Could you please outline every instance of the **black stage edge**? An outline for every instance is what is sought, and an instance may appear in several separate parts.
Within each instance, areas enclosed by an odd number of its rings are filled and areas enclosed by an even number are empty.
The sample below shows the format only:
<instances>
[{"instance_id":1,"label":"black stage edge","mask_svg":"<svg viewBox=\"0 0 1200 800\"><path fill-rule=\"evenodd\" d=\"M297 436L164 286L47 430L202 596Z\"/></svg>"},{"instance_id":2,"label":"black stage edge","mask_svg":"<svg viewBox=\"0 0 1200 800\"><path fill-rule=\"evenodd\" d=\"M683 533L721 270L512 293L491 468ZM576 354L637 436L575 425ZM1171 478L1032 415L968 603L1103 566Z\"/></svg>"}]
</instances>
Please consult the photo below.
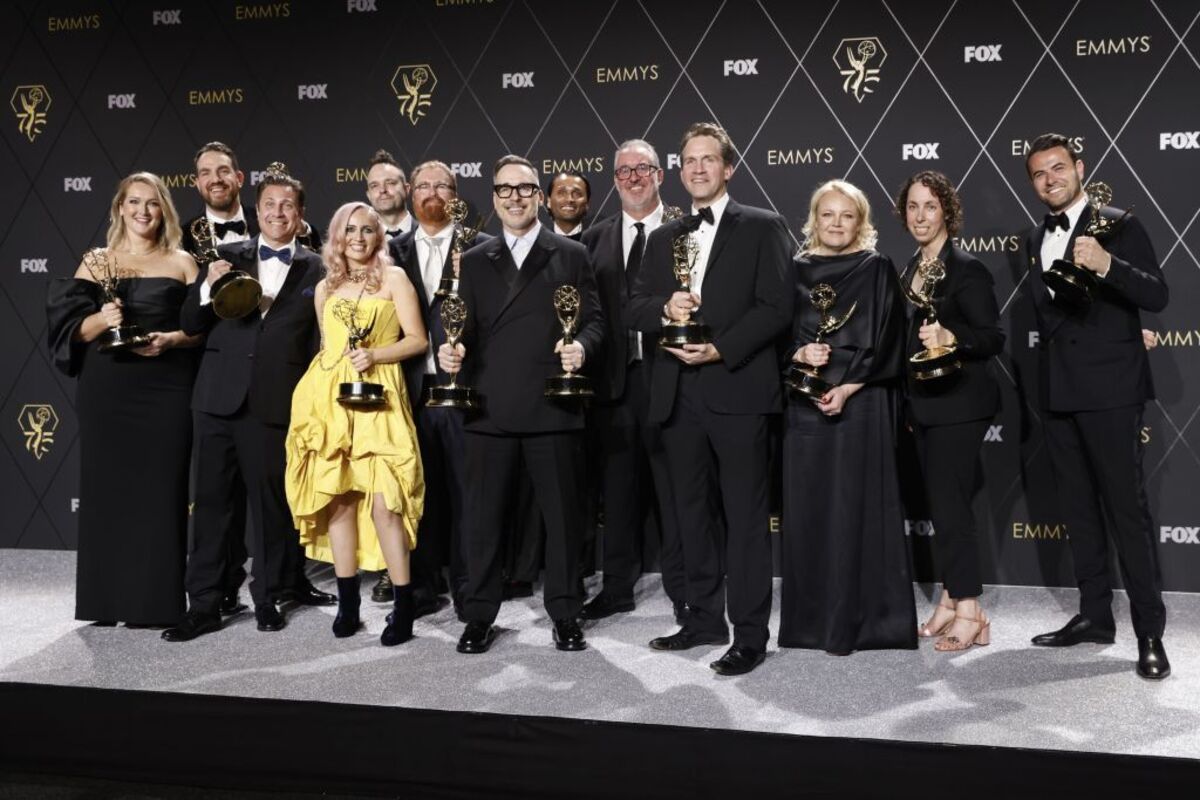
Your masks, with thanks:
<instances>
[{"instance_id":1,"label":"black stage edge","mask_svg":"<svg viewBox=\"0 0 1200 800\"><path fill-rule=\"evenodd\" d=\"M1173 789L1200 783L1200 762L1180 759L785 735L570 719L0 682L0 772L87 777L131 782L225 789L439 798L664 798L837 796L902 796L951 789L994 796L1166 796Z\"/></svg>"}]
</instances>

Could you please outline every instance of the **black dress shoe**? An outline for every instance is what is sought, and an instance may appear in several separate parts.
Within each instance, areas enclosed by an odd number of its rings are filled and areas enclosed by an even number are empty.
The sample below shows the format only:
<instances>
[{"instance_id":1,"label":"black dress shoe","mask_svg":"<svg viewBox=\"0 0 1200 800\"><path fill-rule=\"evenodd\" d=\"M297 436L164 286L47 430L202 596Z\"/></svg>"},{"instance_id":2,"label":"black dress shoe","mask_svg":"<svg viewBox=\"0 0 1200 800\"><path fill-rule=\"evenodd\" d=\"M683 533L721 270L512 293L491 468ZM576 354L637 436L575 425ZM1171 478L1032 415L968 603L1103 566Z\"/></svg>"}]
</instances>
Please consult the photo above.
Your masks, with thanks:
<instances>
[{"instance_id":1,"label":"black dress shoe","mask_svg":"<svg viewBox=\"0 0 1200 800\"><path fill-rule=\"evenodd\" d=\"M459 653L468 654L478 654L485 653L491 646L495 638L495 630L490 624L478 622L468 622L462 634L456 648Z\"/></svg>"},{"instance_id":2,"label":"black dress shoe","mask_svg":"<svg viewBox=\"0 0 1200 800\"><path fill-rule=\"evenodd\" d=\"M263 632L272 632L282 630L286 625L286 621L284 617L277 608L274 603L266 603L255 606L255 616L257 624L257 630Z\"/></svg>"},{"instance_id":3,"label":"black dress shoe","mask_svg":"<svg viewBox=\"0 0 1200 800\"><path fill-rule=\"evenodd\" d=\"M236 590L223 596L219 609L221 616L229 616L247 610L248 606L240 601L239 592Z\"/></svg>"},{"instance_id":4,"label":"black dress shoe","mask_svg":"<svg viewBox=\"0 0 1200 800\"><path fill-rule=\"evenodd\" d=\"M162 631L162 638L167 641L174 642L190 641L202 635L220 630L222 624L219 615L209 615L189 611L177 625Z\"/></svg>"},{"instance_id":5,"label":"black dress shoe","mask_svg":"<svg viewBox=\"0 0 1200 800\"><path fill-rule=\"evenodd\" d=\"M1088 619L1081 615L1076 615L1062 628L1056 631L1038 635L1032 638L1032 645L1048 647L1066 647L1086 642L1090 643L1109 644L1113 643L1115 638L1115 630L1098 628Z\"/></svg>"},{"instance_id":6,"label":"black dress shoe","mask_svg":"<svg viewBox=\"0 0 1200 800\"><path fill-rule=\"evenodd\" d=\"M1148 680L1160 680L1170 676L1171 668L1161 639L1157 637L1138 637L1138 646L1139 654L1137 666L1137 674L1141 677Z\"/></svg>"},{"instance_id":7,"label":"black dress shoe","mask_svg":"<svg viewBox=\"0 0 1200 800\"><path fill-rule=\"evenodd\" d=\"M587 645L583 631L575 620L571 619L554 620L553 640L557 649L561 651L580 651L586 649Z\"/></svg>"},{"instance_id":8,"label":"black dress shoe","mask_svg":"<svg viewBox=\"0 0 1200 800\"><path fill-rule=\"evenodd\" d=\"M581 618L587 620L596 620L606 618L614 614L632 611L636 608L633 599L621 599L602 590L597 596L583 606L580 613Z\"/></svg>"},{"instance_id":9,"label":"black dress shoe","mask_svg":"<svg viewBox=\"0 0 1200 800\"><path fill-rule=\"evenodd\" d=\"M293 602L308 606L337 605L337 597L333 594L319 590L307 583L299 587L283 590L277 594L276 599L277 603Z\"/></svg>"},{"instance_id":10,"label":"black dress shoe","mask_svg":"<svg viewBox=\"0 0 1200 800\"><path fill-rule=\"evenodd\" d=\"M681 651L704 645L722 645L730 643L728 632L721 633L694 631L684 628L674 634L653 639L649 644L652 649L663 651Z\"/></svg>"},{"instance_id":11,"label":"black dress shoe","mask_svg":"<svg viewBox=\"0 0 1200 800\"><path fill-rule=\"evenodd\" d=\"M502 591L502 599L507 600L517 598L531 597L533 594L532 583L527 581L508 581L503 584Z\"/></svg>"},{"instance_id":12,"label":"black dress shoe","mask_svg":"<svg viewBox=\"0 0 1200 800\"><path fill-rule=\"evenodd\" d=\"M394 596L392 582L388 573L384 571L373 588L371 594L371 598L373 602L382 603L388 603L393 602Z\"/></svg>"},{"instance_id":13,"label":"black dress shoe","mask_svg":"<svg viewBox=\"0 0 1200 800\"><path fill-rule=\"evenodd\" d=\"M750 672L765 660L765 652L741 645L733 644L722 657L708 665L718 674L728 676L742 675Z\"/></svg>"}]
</instances>

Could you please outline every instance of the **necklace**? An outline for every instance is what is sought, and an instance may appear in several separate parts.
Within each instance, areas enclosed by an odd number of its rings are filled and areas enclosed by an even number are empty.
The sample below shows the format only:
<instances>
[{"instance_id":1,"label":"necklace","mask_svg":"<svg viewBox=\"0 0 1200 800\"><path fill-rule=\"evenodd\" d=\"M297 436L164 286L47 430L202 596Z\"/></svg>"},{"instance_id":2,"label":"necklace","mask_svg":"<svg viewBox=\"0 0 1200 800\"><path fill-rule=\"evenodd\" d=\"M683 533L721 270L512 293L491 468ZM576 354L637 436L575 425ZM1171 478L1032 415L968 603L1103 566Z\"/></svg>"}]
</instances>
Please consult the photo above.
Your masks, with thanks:
<instances>
[{"instance_id":1,"label":"necklace","mask_svg":"<svg viewBox=\"0 0 1200 800\"><path fill-rule=\"evenodd\" d=\"M370 268L365 268L360 270L348 270L346 279L355 284L364 283L367 279L370 272Z\"/></svg>"}]
</instances>

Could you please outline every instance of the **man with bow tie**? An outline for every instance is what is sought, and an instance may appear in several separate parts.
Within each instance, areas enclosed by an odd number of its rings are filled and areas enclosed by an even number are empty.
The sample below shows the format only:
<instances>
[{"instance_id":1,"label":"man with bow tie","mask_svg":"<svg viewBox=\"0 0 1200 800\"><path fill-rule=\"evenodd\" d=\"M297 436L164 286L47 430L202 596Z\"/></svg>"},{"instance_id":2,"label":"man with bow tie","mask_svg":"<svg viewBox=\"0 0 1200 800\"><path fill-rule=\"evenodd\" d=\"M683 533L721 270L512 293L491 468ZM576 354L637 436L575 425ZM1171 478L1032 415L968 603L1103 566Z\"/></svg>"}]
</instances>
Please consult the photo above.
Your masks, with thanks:
<instances>
[{"instance_id":1,"label":"man with bow tie","mask_svg":"<svg viewBox=\"0 0 1200 800\"><path fill-rule=\"evenodd\" d=\"M1030 288L1038 326L1038 400L1047 450L1056 480L1056 495L1067 530L1080 596L1080 612L1059 630L1033 637L1035 646L1062 647L1085 643L1110 644L1115 636L1105 510L1128 594L1139 653L1136 673L1147 679L1164 679L1171 670L1162 642L1165 618L1153 525L1143 483L1141 434L1144 402L1155 397L1139 311L1160 312L1168 303L1168 290L1151 243L1139 220L1113 208L1092 209L1083 190L1084 165L1062 135L1046 133L1033 141L1025 163L1033 188L1050 213L1025 236ZM1096 275L1096 289L1089 302L1068 303L1048 286L1042 276L1057 258L1071 261ZM1096 212L1118 223L1102 242L1084 232Z\"/></svg>"},{"instance_id":2,"label":"man with bow tie","mask_svg":"<svg viewBox=\"0 0 1200 800\"><path fill-rule=\"evenodd\" d=\"M247 498L252 518L250 546L253 580L251 588L258 631L278 631L287 623L275 604L288 600L316 606L336 602L331 595L315 590L304 575L303 558L284 491L285 439L294 389L318 347L319 336L313 298L314 288L324 272L320 258L296 242L304 207L303 184L284 173L268 171L257 188L257 215L262 232L250 240L218 247L221 259L202 269L181 310L181 327L192 335L206 334L204 351L193 394L196 488L193 535L185 582L190 608L180 624L163 632L167 641L187 641L220 628L221 589L229 552L228 537L238 534L228 525L236 504ZM259 308L239 319L218 318L211 303L211 285L233 267L255 276L264 289Z\"/></svg>"},{"instance_id":3,"label":"man with bow tie","mask_svg":"<svg viewBox=\"0 0 1200 800\"><path fill-rule=\"evenodd\" d=\"M682 538L688 612L678 633L651 640L652 649L675 651L730 642L725 605L734 628L733 644L710 668L723 676L751 672L765 658L772 593L772 555L769 530L769 416L782 412L781 382L774 343L792 322L794 293L787 282L793 246L782 216L767 210L741 205L730 198L726 187L734 171L735 150L725 129L713 123L696 123L686 130L681 145L681 179L692 200L692 215L663 225L648 237L644 259L630 300L629 320L651 347L666 319L682 321L698 310L712 333L712 342L666 348L655 360L651 379L649 421L660 425ZM693 264L689 291L681 290L674 271L673 244L677 238L691 236L699 247ZM721 536L711 497L718 488L728 536Z\"/></svg>"}]
</instances>

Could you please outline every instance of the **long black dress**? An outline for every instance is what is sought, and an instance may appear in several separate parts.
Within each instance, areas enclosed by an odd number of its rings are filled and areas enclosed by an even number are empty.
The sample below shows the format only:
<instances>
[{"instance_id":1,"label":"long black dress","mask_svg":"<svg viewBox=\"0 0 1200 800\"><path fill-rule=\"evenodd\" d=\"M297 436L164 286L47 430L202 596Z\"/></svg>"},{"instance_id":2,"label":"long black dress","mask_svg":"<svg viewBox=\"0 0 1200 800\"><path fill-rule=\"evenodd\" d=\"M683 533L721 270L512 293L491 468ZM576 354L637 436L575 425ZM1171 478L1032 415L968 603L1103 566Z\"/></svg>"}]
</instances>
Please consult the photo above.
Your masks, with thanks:
<instances>
[{"instance_id":1,"label":"long black dress","mask_svg":"<svg viewBox=\"0 0 1200 800\"><path fill-rule=\"evenodd\" d=\"M169 349L157 357L98 353L96 341L86 344L71 339L85 317L98 311L104 300L96 283L74 278L52 282L48 295L49 347L59 370L78 378L76 409L79 421L81 470L75 618L79 619L140 624L174 624L185 612L184 572L186 555L191 424L190 398L195 369L195 350L188 348ZM179 313L188 289L184 282L164 277L123 278L118 292L124 304L124 317L150 331L178 331Z\"/></svg>"},{"instance_id":2,"label":"long black dress","mask_svg":"<svg viewBox=\"0 0 1200 800\"><path fill-rule=\"evenodd\" d=\"M820 314L810 303L810 292L817 283L830 284L838 294L833 314L843 315L857 301L857 306L845 326L823 340L832 347L830 362L821 369L822 377L835 384L862 383L866 386L848 399L841 414L826 418L808 398L789 396L786 409L783 462L784 492L780 646L819 649L842 654L865 649L917 647L914 599L895 455L896 381L902 370L904 310L893 265L886 256L866 251L836 257L798 256L793 264L796 308L789 359L798 347L813 342Z\"/></svg>"}]
</instances>

